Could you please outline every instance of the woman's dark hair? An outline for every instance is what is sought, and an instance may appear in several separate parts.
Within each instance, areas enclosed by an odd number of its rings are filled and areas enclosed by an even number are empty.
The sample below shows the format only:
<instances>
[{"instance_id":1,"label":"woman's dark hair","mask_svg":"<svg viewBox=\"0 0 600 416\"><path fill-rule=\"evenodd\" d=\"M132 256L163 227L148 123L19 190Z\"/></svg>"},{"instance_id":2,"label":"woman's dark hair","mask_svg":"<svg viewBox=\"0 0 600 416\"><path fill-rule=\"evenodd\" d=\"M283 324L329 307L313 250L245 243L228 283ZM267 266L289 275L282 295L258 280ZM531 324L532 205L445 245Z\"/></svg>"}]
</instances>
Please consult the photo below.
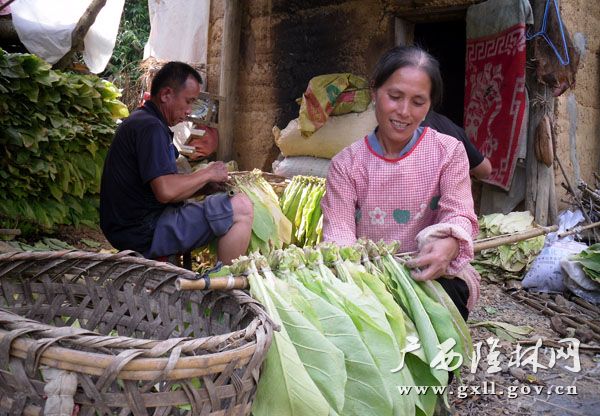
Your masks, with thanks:
<instances>
[{"instance_id":1,"label":"woman's dark hair","mask_svg":"<svg viewBox=\"0 0 600 416\"><path fill-rule=\"evenodd\" d=\"M176 93L183 88L184 84L191 75L199 84L202 84L202 78L194 68L187 64L182 62L173 61L165 64L156 74L151 83L151 96L156 97L161 89L167 87L171 87Z\"/></svg>"},{"instance_id":2,"label":"woman's dark hair","mask_svg":"<svg viewBox=\"0 0 600 416\"><path fill-rule=\"evenodd\" d=\"M438 61L430 54L418 46L396 46L385 53L381 56L374 69L371 79L371 88L376 89L382 86L393 73L398 69L405 67L413 67L421 69L429 76L431 83L431 107L434 108L442 101L443 84Z\"/></svg>"}]
</instances>

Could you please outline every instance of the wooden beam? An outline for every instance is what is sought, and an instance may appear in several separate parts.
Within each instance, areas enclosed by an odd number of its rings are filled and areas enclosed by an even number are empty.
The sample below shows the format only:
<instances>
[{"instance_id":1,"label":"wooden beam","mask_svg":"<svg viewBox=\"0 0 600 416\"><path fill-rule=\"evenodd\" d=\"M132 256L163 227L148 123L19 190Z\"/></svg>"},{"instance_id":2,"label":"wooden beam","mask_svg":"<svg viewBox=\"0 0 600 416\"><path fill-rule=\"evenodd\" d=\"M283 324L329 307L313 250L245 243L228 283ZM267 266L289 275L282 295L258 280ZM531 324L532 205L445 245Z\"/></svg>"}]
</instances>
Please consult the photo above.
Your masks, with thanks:
<instances>
[{"instance_id":1,"label":"wooden beam","mask_svg":"<svg viewBox=\"0 0 600 416\"><path fill-rule=\"evenodd\" d=\"M21 43L17 33L12 22L11 16L0 16L0 41L4 44L18 43L19 44Z\"/></svg>"},{"instance_id":2,"label":"wooden beam","mask_svg":"<svg viewBox=\"0 0 600 416\"><path fill-rule=\"evenodd\" d=\"M550 224L556 221L557 211L556 193L555 189L554 170L553 165L549 167L537 160L534 150L537 126L544 115L547 114L553 119L555 100L548 87L539 83L535 73L535 68L527 70L527 83L529 94L529 115L527 141L526 186L526 194L525 203L526 207L534 216L536 223L542 225ZM532 6L536 22L541 20L545 6L545 0L533 0ZM528 57L533 56L531 43L528 43Z\"/></svg>"},{"instance_id":3,"label":"wooden beam","mask_svg":"<svg viewBox=\"0 0 600 416\"><path fill-rule=\"evenodd\" d=\"M394 22L395 26L395 46L412 45L414 42L414 23L405 20L400 18L396 17Z\"/></svg>"},{"instance_id":4,"label":"wooden beam","mask_svg":"<svg viewBox=\"0 0 600 416\"><path fill-rule=\"evenodd\" d=\"M238 74L240 37L241 27L242 2L235 0L225 0L225 8L223 30L223 38L221 50L221 62L219 86L219 95L225 97L225 103L220 103L218 120L219 128L219 145L217 153L217 159L225 161L232 160L234 155L233 149L234 135L235 105L238 100L236 98Z\"/></svg>"},{"instance_id":5,"label":"wooden beam","mask_svg":"<svg viewBox=\"0 0 600 416\"><path fill-rule=\"evenodd\" d=\"M73 57L76 52L84 50L84 39L88 31L95 21L98 14L105 4L107 0L93 0L90 4L79 20L72 33L71 40L71 48L58 62L53 65L53 69L63 69L71 65L73 61Z\"/></svg>"}]
</instances>

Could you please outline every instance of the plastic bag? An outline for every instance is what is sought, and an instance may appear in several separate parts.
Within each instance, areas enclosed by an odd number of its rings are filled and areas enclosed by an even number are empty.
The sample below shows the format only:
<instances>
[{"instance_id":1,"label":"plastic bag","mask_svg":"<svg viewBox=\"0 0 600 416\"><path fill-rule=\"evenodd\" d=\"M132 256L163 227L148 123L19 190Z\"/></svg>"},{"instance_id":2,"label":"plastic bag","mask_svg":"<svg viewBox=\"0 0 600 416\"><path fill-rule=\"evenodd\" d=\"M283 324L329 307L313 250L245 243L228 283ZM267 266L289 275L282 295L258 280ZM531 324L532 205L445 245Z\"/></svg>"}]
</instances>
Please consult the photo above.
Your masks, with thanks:
<instances>
[{"instance_id":1,"label":"plastic bag","mask_svg":"<svg viewBox=\"0 0 600 416\"><path fill-rule=\"evenodd\" d=\"M299 125L302 136L308 137L323 126L327 121L330 115L340 115L352 112L363 112L367 107L370 101L370 93L366 79L347 73L334 74L321 75L311 79L306 91L301 99L299 115Z\"/></svg>"},{"instance_id":2,"label":"plastic bag","mask_svg":"<svg viewBox=\"0 0 600 416\"><path fill-rule=\"evenodd\" d=\"M561 268L560 261L565 259L584 250L587 246L585 244L573 241L557 241L543 248L522 281L522 287L535 290L541 292L563 292L565 287L563 280L563 273Z\"/></svg>"},{"instance_id":3,"label":"plastic bag","mask_svg":"<svg viewBox=\"0 0 600 416\"><path fill-rule=\"evenodd\" d=\"M564 286L577 296L589 302L596 304L600 304L600 284L594 281L587 276L585 274L581 266L578 262L572 261L565 259L560 262L562 270L564 271Z\"/></svg>"},{"instance_id":4,"label":"plastic bag","mask_svg":"<svg viewBox=\"0 0 600 416\"><path fill-rule=\"evenodd\" d=\"M275 161L273 164L273 172L277 175L289 178L297 175L310 176L326 177L329 167L331 161L328 159L318 158L302 156L296 157L287 157L280 161Z\"/></svg>"},{"instance_id":5,"label":"plastic bag","mask_svg":"<svg viewBox=\"0 0 600 416\"><path fill-rule=\"evenodd\" d=\"M564 274L561 265L561 261L567 259L571 256L577 254L588 247L585 244L574 241L574 236L568 236L558 240L558 234L574 227L585 218L580 211L564 211L559 216L559 230L546 236L545 246L535 260L534 260L530 269L525 276L522 282L522 287L542 292L563 292L565 288L563 276Z\"/></svg>"}]
</instances>

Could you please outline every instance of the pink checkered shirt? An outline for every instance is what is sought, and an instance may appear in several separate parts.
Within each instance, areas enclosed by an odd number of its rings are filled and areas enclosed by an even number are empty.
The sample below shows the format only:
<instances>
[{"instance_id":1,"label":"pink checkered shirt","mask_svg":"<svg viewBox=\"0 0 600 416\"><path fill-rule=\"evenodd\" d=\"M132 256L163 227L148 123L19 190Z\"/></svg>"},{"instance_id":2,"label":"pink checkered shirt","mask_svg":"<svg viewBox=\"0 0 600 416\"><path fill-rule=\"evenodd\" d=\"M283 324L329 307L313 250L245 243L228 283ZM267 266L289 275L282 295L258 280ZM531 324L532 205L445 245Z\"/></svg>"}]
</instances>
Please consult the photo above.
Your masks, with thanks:
<instances>
[{"instance_id":1,"label":"pink checkered shirt","mask_svg":"<svg viewBox=\"0 0 600 416\"><path fill-rule=\"evenodd\" d=\"M376 241L382 239L387 242L396 240L401 243L400 252L417 250L416 236L421 230L433 224L442 223L454 224L465 230L468 235L475 237L478 231L477 217L474 212L467 155L463 145L456 139L426 127L415 145L408 153L397 159L387 159L377 154L370 146L366 137L344 149L332 159L327 178L326 192L321 204L323 215L323 241L334 241L341 245L348 245L363 237ZM472 245L460 244L459 255L450 265L448 273L462 269L473 257Z\"/></svg>"}]
</instances>

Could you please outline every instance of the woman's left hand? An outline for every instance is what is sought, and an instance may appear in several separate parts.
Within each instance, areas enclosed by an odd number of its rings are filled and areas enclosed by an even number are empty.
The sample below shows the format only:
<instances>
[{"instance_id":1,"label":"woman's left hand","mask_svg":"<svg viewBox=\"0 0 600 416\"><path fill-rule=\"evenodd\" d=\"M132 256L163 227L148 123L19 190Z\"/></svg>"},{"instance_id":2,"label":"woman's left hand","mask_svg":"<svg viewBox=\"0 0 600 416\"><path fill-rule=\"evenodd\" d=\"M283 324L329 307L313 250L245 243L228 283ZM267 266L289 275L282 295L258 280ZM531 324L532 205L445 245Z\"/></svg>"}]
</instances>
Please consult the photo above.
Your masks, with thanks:
<instances>
[{"instance_id":1,"label":"woman's left hand","mask_svg":"<svg viewBox=\"0 0 600 416\"><path fill-rule=\"evenodd\" d=\"M411 274L415 280L423 281L436 279L446 274L447 269L452 260L456 258L459 252L459 245L458 240L452 237L448 237L433 241L423 246L417 257L406 262L406 266L410 268L420 268L418 271L413 270Z\"/></svg>"}]
</instances>

